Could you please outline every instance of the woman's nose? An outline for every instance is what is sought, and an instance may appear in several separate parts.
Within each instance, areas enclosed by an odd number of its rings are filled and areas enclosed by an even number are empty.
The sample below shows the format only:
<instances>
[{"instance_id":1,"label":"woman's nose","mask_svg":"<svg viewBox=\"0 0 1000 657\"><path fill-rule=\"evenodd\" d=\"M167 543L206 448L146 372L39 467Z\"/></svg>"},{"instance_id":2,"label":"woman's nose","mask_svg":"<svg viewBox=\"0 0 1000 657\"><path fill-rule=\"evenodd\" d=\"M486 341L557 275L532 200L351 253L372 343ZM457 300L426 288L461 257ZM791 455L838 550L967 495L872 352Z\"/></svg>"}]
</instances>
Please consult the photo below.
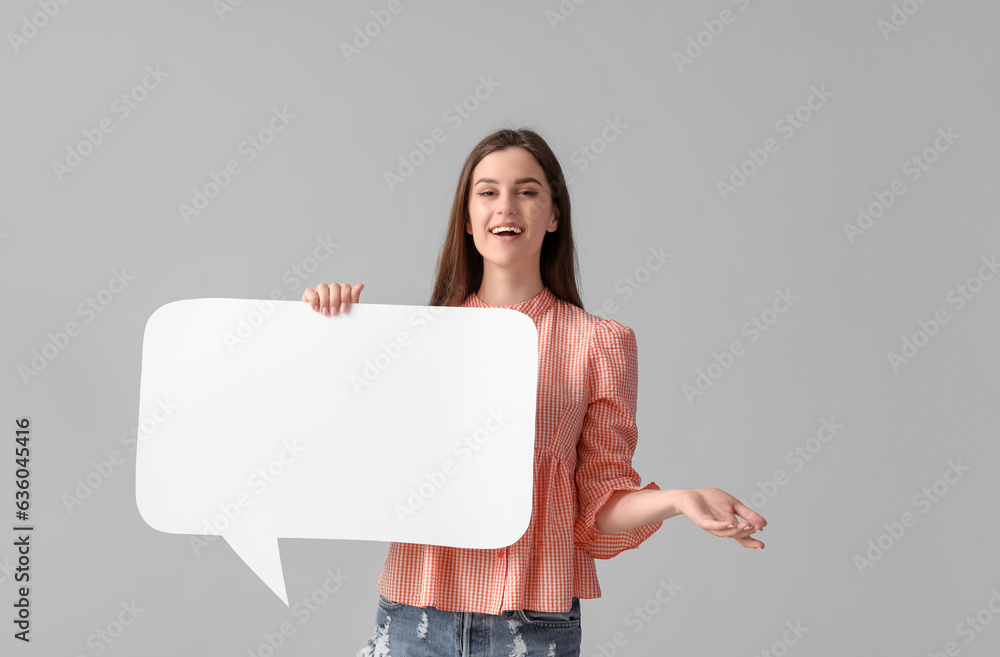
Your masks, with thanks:
<instances>
[{"instance_id":1,"label":"woman's nose","mask_svg":"<svg viewBox=\"0 0 1000 657\"><path fill-rule=\"evenodd\" d=\"M514 208L513 198L510 196L501 194L498 200L497 207L497 213L505 215L510 213Z\"/></svg>"}]
</instances>

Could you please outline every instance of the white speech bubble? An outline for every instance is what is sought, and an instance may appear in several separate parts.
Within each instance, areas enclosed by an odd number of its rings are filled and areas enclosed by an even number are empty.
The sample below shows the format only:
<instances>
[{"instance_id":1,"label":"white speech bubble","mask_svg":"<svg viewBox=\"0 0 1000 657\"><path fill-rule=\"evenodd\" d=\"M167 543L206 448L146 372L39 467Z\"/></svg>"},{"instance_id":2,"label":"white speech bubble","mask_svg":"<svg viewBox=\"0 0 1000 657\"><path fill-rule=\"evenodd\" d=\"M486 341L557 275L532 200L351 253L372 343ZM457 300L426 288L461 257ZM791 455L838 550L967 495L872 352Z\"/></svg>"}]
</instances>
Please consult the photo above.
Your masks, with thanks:
<instances>
[{"instance_id":1,"label":"white speech bubble","mask_svg":"<svg viewBox=\"0 0 1000 657\"><path fill-rule=\"evenodd\" d=\"M153 529L174 534L221 534L253 571L288 605L277 540L282 537L394 541L482 549L502 548L519 540L530 521L538 364L536 327L530 317L512 309L355 304L346 315L322 316L303 302L211 298L176 301L160 307L149 317L144 334L138 416L156 420L140 424L136 456L136 502L141 516Z\"/></svg>"}]
</instances>

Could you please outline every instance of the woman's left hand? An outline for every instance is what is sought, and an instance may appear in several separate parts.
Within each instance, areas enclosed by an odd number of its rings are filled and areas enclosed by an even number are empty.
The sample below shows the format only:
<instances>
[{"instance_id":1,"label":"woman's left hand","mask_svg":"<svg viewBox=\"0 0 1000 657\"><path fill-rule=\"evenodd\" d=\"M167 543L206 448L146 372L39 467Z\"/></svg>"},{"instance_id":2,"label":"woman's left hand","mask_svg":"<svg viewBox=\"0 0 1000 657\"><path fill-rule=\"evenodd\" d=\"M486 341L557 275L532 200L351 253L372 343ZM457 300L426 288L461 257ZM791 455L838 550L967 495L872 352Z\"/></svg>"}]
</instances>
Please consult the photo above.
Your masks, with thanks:
<instances>
[{"instance_id":1,"label":"woman's left hand","mask_svg":"<svg viewBox=\"0 0 1000 657\"><path fill-rule=\"evenodd\" d=\"M678 501L678 509L704 530L714 535L726 538L733 538L744 547L760 549L764 549L764 542L750 537L752 533L763 529L768 524L762 516L751 510L730 494L716 488L686 489Z\"/></svg>"}]
</instances>

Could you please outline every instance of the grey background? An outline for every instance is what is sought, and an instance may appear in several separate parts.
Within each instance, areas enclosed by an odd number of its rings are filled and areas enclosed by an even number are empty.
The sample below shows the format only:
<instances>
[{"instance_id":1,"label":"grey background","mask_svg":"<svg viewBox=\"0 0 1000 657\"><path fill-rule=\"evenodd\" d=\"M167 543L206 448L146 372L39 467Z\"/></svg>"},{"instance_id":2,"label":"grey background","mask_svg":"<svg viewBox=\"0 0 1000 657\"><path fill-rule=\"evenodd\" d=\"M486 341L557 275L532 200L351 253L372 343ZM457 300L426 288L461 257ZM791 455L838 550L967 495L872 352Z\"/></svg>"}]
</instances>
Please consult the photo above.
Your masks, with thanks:
<instances>
[{"instance_id":1,"label":"grey background","mask_svg":"<svg viewBox=\"0 0 1000 657\"><path fill-rule=\"evenodd\" d=\"M127 444L135 427L143 326L154 309L173 300L206 297L299 299L304 288L325 281L365 282L364 302L425 304L457 176L468 149L498 126L533 127L548 140L572 178L571 188L584 306L634 328L640 356L638 471L665 488L717 486L747 501L781 468L789 477L759 509L769 520L763 551L747 550L675 517L639 549L598 564L604 598L584 602L584 655L752 655L929 654L952 642L961 655L993 655L1000 644L1000 621L963 631L966 616L997 621L987 603L1000 584L995 520L999 281L987 280L961 310L946 297L998 252L998 5L984 0L904 4L915 14L885 37L878 22L892 20L893 2L647 2L408 2L350 63L340 49L388 2L334 3L249 0L221 15L210 2L70 2L16 49L9 39L41 10L36 2L17 0L2 5L2 203L0 262L3 309L4 490L13 502L13 417L33 420L33 640L28 647L6 635L4 655L267 655L266 638L287 622L294 630L275 655L353 655L373 630L377 579L386 544L282 539L285 575L292 604L321 590L328 568L350 579L306 620L284 606L221 540L195 555L186 537L158 533L140 519L134 501L134 456ZM243 168L203 213L185 223L178 208L232 158ZM715 186L771 136L781 148L726 201ZM691 405L681 389L736 339L746 351ZM852 244L843 228L897 178L907 191ZM950 318L911 361L894 370L887 356L942 307ZM51 167L106 116L116 128L60 182ZM392 192L383 175L439 127L448 138ZM238 153L240 141L264 127L274 107L296 116L251 163ZM753 344L740 330L786 287L800 298ZM125 120L110 110L113 100L140 82L148 65L169 74ZM72 320L81 332L27 383L17 370ZM961 137L914 183L901 168L949 127ZM831 416L844 428L798 471L785 459ZM735 19L682 71L673 58L727 8ZM808 100L813 84L832 94L787 141L775 124ZM619 282L645 264L651 246L673 255L626 300ZM117 451L124 458L82 504L67 509L66 498ZM13 534L0 543L0 594L9 613L15 592ZM475 91L481 77L500 83L458 127L444 113ZM77 310L122 270L135 279L94 316ZM633 614L669 579L682 588L637 630ZM608 119L627 125L584 170L579 149L599 138ZM958 461L971 468L931 504L914 500ZM143 610L111 644L94 642L132 600ZM340 245L303 280L287 272L306 265L322 237ZM861 572L855 562L879 537L890 549ZM892 541L886 529L910 511L916 521ZM808 628L797 640L785 623Z\"/></svg>"}]
</instances>

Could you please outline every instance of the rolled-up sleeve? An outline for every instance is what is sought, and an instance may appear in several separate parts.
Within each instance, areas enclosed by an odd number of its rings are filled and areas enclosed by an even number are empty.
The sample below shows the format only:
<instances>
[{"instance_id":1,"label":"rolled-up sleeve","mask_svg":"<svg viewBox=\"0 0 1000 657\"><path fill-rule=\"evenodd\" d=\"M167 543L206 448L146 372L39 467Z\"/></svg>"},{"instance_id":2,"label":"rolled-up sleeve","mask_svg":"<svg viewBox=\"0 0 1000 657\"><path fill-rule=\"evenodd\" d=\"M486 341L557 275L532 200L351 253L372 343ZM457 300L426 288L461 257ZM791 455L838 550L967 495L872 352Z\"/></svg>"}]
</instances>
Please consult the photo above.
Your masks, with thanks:
<instances>
[{"instance_id":1,"label":"rolled-up sleeve","mask_svg":"<svg viewBox=\"0 0 1000 657\"><path fill-rule=\"evenodd\" d=\"M660 489L654 482L641 486L641 478L631 464L637 441L638 432L635 419L637 402L637 345L632 329L614 320L602 318L595 327L590 345L588 370L590 397L577 450L576 486L578 495L579 511L574 533L575 543L593 558L608 559L627 549L635 548L662 526L662 521L648 524L629 531L600 535L596 525L596 514L616 490Z\"/></svg>"}]
</instances>

